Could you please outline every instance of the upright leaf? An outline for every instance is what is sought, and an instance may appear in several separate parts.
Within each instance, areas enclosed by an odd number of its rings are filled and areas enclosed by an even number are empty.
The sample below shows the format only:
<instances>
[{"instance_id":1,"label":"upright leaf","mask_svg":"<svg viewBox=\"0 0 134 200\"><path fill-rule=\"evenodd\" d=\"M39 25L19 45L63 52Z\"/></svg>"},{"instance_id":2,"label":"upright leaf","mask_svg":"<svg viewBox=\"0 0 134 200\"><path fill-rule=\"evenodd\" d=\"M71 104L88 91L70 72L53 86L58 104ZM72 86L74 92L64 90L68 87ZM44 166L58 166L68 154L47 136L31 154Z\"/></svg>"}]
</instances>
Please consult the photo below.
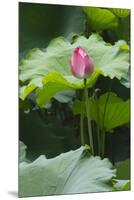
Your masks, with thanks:
<instances>
[{"instance_id":1,"label":"upright leaf","mask_svg":"<svg viewBox=\"0 0 134 200\"><path fill-rule=\"evenodd\" d=\"M90 98L89 101L90 117L93 121L94 119L101 129L103 128L108 131L119 126L123 125L128 123L130 119L130 100L124 101L115 94L111 92L105 94L100 96L100 97L97 101L93 98ZM85 103L77 100L77 101L74 102L73 108L74 114L80 114L81 102L83 105L83 111L85 114L86 116L85 107Z\"/></svg>"}]
</instances>

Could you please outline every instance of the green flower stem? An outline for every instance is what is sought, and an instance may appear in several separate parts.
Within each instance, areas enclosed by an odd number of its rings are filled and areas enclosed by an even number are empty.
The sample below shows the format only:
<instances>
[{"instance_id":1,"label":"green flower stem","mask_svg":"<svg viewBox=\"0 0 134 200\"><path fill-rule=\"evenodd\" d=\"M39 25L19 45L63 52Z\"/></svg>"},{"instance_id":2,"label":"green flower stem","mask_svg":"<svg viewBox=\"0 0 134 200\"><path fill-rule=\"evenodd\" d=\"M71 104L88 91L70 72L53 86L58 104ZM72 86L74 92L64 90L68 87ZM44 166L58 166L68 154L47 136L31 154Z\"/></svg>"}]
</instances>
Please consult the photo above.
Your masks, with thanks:
<instances>
[{"instance_id":1,"label":"green flower stem","mask_svg":"<svg viewBox=\"0 0 134 200\"><path fill-rule=\"evenodd\" d=\"M103 126L101 134L101 157L104 158L105 152L105 129L104 125L106 112L108 102L110 95L110 91L107 96L104 109L103 120Z\"/></svg>"},{"instance_id":2,"label":"green flower stem","mask_svg":"<svg viewBox=\"0 0 134 200\"><path fill-rule=\"evenodd\" d=\"M80 122L80 134L81 142L81 146L84 146L85 145L84 138L84 128L83 123L84 117L82 109L82 105L81 104L81 109Z\"/></svg>"},{"instance_id":3,"label":"green flower stem","mask_svg":"<svg viewBox=\"0 0 134 200\"><path fill-rule=\"evenodd\" d=\"M91 150L92 155L94 155L94 150L93 141L92 130L90 116L90 110L88 98L88 89L86 87L86 79L84 79L84 84L85 88L84 86L85 99L86 109L87 117L88 129L89 139L90 141L89 142Z\"/></svg>"},{"instance_id":4,"label":"green flower stem","mask_svg":"<svg viewBox=\"0 0 134 200\"><path fill-rule=\"evenodd\" d=\"M97 132L98 146L98 155L101 156L101 132L100 131L99 124L97 124Z\"/></svg>"},{"instance_id":5,"label":"green flower stem","mask_svg":"<svg viewBox=\"0 0 134 200\"><path fill-rule=\"evenodd\" d=\"M97 124L97 134L98 148L98 155L101 156L101 134L99 126L99 124Z\"/></svg>"},{"instance_id":6,"label":"green flower stem","mask_svg":"<svg viewBox=\"0 0 134 200\"><path fill-rule=\"evenodd\" d=\"M101 135L102 133L101 138L101 154L100 155L102 159L104 158L105 150L105 131L102 131Z\"/></svg>"},{"instance_id":7,"label":"green flower stem","mask_svg":"<svg viewBox=\"0 0 134 200\"><path fill-rule=\"evenodd\" d=\"M105 155L105 138L106 134L104 128L102 131L101 129L100 142L100 157L103 159Z\"/></svg>"},{"instance_id":8,"label":"green flower stem","mask_svg":"<svg viewBox=\"0 0 134 200\"><path fill-rule=\"evenodd\" d=\"M101 153L101 136L100 127L99 123L100 123L99 111L98 98L96 94L95 89L94 90L94 96L96 104L97 119L97 125L96 123L97 129L97 134L98 148L98 154L100 157Z\"/></svg>"}]
</instances>

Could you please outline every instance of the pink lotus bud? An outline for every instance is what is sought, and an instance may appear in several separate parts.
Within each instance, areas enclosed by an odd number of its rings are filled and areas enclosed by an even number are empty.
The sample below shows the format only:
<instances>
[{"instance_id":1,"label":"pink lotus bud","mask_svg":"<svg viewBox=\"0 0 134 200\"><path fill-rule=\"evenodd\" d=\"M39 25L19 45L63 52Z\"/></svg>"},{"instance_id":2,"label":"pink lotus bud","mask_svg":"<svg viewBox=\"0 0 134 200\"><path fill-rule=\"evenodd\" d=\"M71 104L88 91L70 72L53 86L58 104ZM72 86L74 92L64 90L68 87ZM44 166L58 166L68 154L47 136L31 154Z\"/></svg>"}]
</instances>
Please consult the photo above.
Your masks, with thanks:
<instances>
[{"instance_id":1,"label":"pink lotus bud","mask_svg":"<svg viewBox=\"0 0 134 200\"><path fill-rule=\"evenodd\" d=\"M73 75L78 78L82 79L86 78L93 73L94 68L94 64L92 58L88 55L84 49L79 46L77 47L73 50L73 53L71 59L71 70Z\"/></svg>"}]
</instances>

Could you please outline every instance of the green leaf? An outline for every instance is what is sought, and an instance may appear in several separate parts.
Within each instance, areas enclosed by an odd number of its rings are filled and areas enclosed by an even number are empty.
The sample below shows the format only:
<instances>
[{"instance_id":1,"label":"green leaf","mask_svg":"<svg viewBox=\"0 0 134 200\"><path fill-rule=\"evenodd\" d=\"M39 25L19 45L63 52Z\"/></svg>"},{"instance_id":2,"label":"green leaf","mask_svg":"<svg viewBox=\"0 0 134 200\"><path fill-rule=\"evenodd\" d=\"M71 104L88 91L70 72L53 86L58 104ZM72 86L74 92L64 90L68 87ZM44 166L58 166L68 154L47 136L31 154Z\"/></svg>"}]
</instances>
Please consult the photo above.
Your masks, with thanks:
<instances>
[{"instance_id":1,"label":"green leaf","mask_svg":"<svg viewBox=\"0 0 134 200\"><path fill-rule=\"evenodd\" d=\"M99 105L100 113L100 122L102 126L103 126L103 122L104 124L104 128L107 130L110 130L116 127L120 126L129 122L130 120L130 100L124 101L113 93L107 93L103 95L102 95L99 100ZM105 105L106 103L107 97L108 99L108 100L106 108L105 117L104 116ZM104 117L104 122L103 119Z\"/></svg>"},{"instance_id":2,"label":"green leaf","mask_svg":"<svg viewBox=\"0 0 134 200\"><path fill-rule=\"evenodd\" d=\"M26 148L27 148L25 144L24 143L20 141L19 144L19 162L21 162L25 161L26 157Z\"/></svg>"},{"instance_id":3,"label":"green leaf","mask_svg":"<svg viewBox=\"0 0 134 200\"><path fill-rule=\"evenodd\" d=\"M86 14L89 26L93 30L99 31L100 30L105 30L114 29L118 27L118 19L110 10L106 9L91 7L85 7L83 8Z\"/></svg>"},{"instance_id":4,"label":"green leaf","mask_svg":"<svg viewBox=\"0 0 134 200\"><path fill-rule=\"evenodd\" d=\"M122 9L114 8L110 8L109 10L118 17L123 18L128 16L129 14L130 16L130 10L128 9Z\"/></svg>"},{"instance_id":5,"label":"green leaf","mask_svg":"<svg viewBox=\"0 0 134 200\"><path fill-rule=\"evenodd\" d=\"M21 98L24 100L29 93L30 93L37 87L36 92L37 90L37 102L42 108L45 104L49 102L52 97L56 95L56 93L60 92L64 90L73 89L73 90L77 89L84 88L83 80L78 79L74 77L71 73L70 66L70 60L72 52L75 47L79 45L86 49L93 59L95 64L95 69L93 74L88 78L87 83L87 87L92 87L95 83L97 79L100 74L112 78L116 77L116 78L120 79L127 73L129 65L129 55L127 49L122 49L122 46L127 45L124 41L118 41L114 46L110 45L103 41L103 39L97 34L92 34L88 39L82 36L76 39L74 43L70 44L65 38L61 37L55 39L51 41L47 49L42 50L34 49L28 54L26 58L21 61L20 66L20 80L23 82L27 81L29 83L21 88Z\"/></svg>"},{"instance_id":6,"label":"green leaf","mask_svg":"<svg viewBox=\"0 0 134 200\"><path fill-rule=\"evenodd\" d=\"M86 147L82 147L74 151L70 151L62 154L52 159L46 159L46 157L42 155L32 163L28 163L24 162L20 164L19 193L20 197L30 196L47 195L71 194L78 193L93 192L97 192L112 191L112 187L111 180L115 175L115 170L112 169L112 165L107 158L102 160L101 161L100 157L96 157L90 156L89 149Z\"/></svg>"},{"instance_id":7,"label":"green leaf","mask_svg":"<svg viewBox=\"0 0 134 200\"><path fill-rule=\"evenodd\" d=\"M128 72L120 81L120 83L126 87L126 88L130 88L130 76Z\"/></svg>"},{"instance_id":8,"label":"green leaf","mask_svg":"<svg viewBox=\"0 0 134 200\"><path fill-rule=\"evenodd\" d=\"M126 191L130 190L130 180L120 180L116 179L112 181L114 182L114 183L113 190L114 191Z\"/></svg>"},{"instance_id":9,"label":"green leaf","mask_svg":"<svg viewBox=\"0 0 134 200\"><path fill-rule=\"evenodd\" d=\"M67 90L62 92L57 93L54 97L55 99L62 103L67 103L71 101L75 95L75 91L71 90Z\"/></svg>"},{"instance_id":10,"label":"green leaf","mask_svg":"<svg viewBox=\"0 0 134 200\"><path fill-rule=\"evenodd\" d=\"M115 168L117 169L117 179L127 180L130 179L130 160L128 159L129 160L122 161L115 164Z\"/></svg>"},{"instance_id":11,"label":"green leaf","mask_svg":"<svg viewBox=\"0 0 134 200\"><path fill-rule=\"evenodd\" d=\"M29 84L26 86L22 86L20 89L20 95L22 100L24 100L36 87L36 85L32 83L30 84Z\"/></svg>"},{"instance_id":12,"label":"green leaf","mask_svg":"<svg viewBox=\"0 0 134 200\"><path fill-rule=\"evenodd\" d=\"M100 96L100 98L96 101L93 97L89 99L89 103L90 115L91 120L95 120L98 125L102 130L103 126L105 130L108 131L121 125L126 124L130 121L130 100L124 101L115 94L111 92L107 93L104 93L106 94ZM74 102L73 109L74 114L80 114L81 110L80 111L81 106L81 102L77 100L77 101ZM86 103L82 102L83 106L83 111L85 114L86 116L85 108L85 104ZM105 110L105 106L107 100L106 112ZM105 113L105 118L104 115L104 111Z\"/></svg>"}]
</instances>

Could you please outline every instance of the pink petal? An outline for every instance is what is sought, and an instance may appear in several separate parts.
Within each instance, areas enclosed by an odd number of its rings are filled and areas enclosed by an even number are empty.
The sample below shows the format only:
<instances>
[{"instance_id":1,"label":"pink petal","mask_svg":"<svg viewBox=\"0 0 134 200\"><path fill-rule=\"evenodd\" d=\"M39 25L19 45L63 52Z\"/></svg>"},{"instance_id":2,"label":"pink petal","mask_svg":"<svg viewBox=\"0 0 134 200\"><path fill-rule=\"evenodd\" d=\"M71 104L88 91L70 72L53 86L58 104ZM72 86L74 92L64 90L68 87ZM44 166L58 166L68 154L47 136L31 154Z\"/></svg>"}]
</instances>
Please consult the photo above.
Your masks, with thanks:
<instances>
[{"instance_id":1,"label":"pink petal","mask_svg":"<svg viewBox=\"0 0 134 200\"><path fill-rule=\"evenodd\" d=\"M79 47L77 47L74 51L72 56L71 63L71 68L73 75L79 78L83 78L85 69L85 65L84 60L80 53L79 52Z\"/></svg>"},{"instance_id":2,"label":"pink petal","mask_svg":"<svg viewBox=\"0 0 134 200\"><path fill-rule=\"evenodd\" d=\"M87 76L92 74L94 69L94 64L92 58L87 55L84 59L85 65L86 65L85 70L86 78Z\"/></svg>"},{"instance_id":3,"label":"pink petal","mask_svg":"<svg viewBox=\"0 0 134 200\"><path fill-rule=\"evenodd\" d=\"M91 57L89 56L88 55L84 49L79 46L77 47L73 50L73 51L71 59L71 70L73 75L78 78L85 78L90 75L92 74L94 67L93 61Z\"/></svg>"}]
</instances>

